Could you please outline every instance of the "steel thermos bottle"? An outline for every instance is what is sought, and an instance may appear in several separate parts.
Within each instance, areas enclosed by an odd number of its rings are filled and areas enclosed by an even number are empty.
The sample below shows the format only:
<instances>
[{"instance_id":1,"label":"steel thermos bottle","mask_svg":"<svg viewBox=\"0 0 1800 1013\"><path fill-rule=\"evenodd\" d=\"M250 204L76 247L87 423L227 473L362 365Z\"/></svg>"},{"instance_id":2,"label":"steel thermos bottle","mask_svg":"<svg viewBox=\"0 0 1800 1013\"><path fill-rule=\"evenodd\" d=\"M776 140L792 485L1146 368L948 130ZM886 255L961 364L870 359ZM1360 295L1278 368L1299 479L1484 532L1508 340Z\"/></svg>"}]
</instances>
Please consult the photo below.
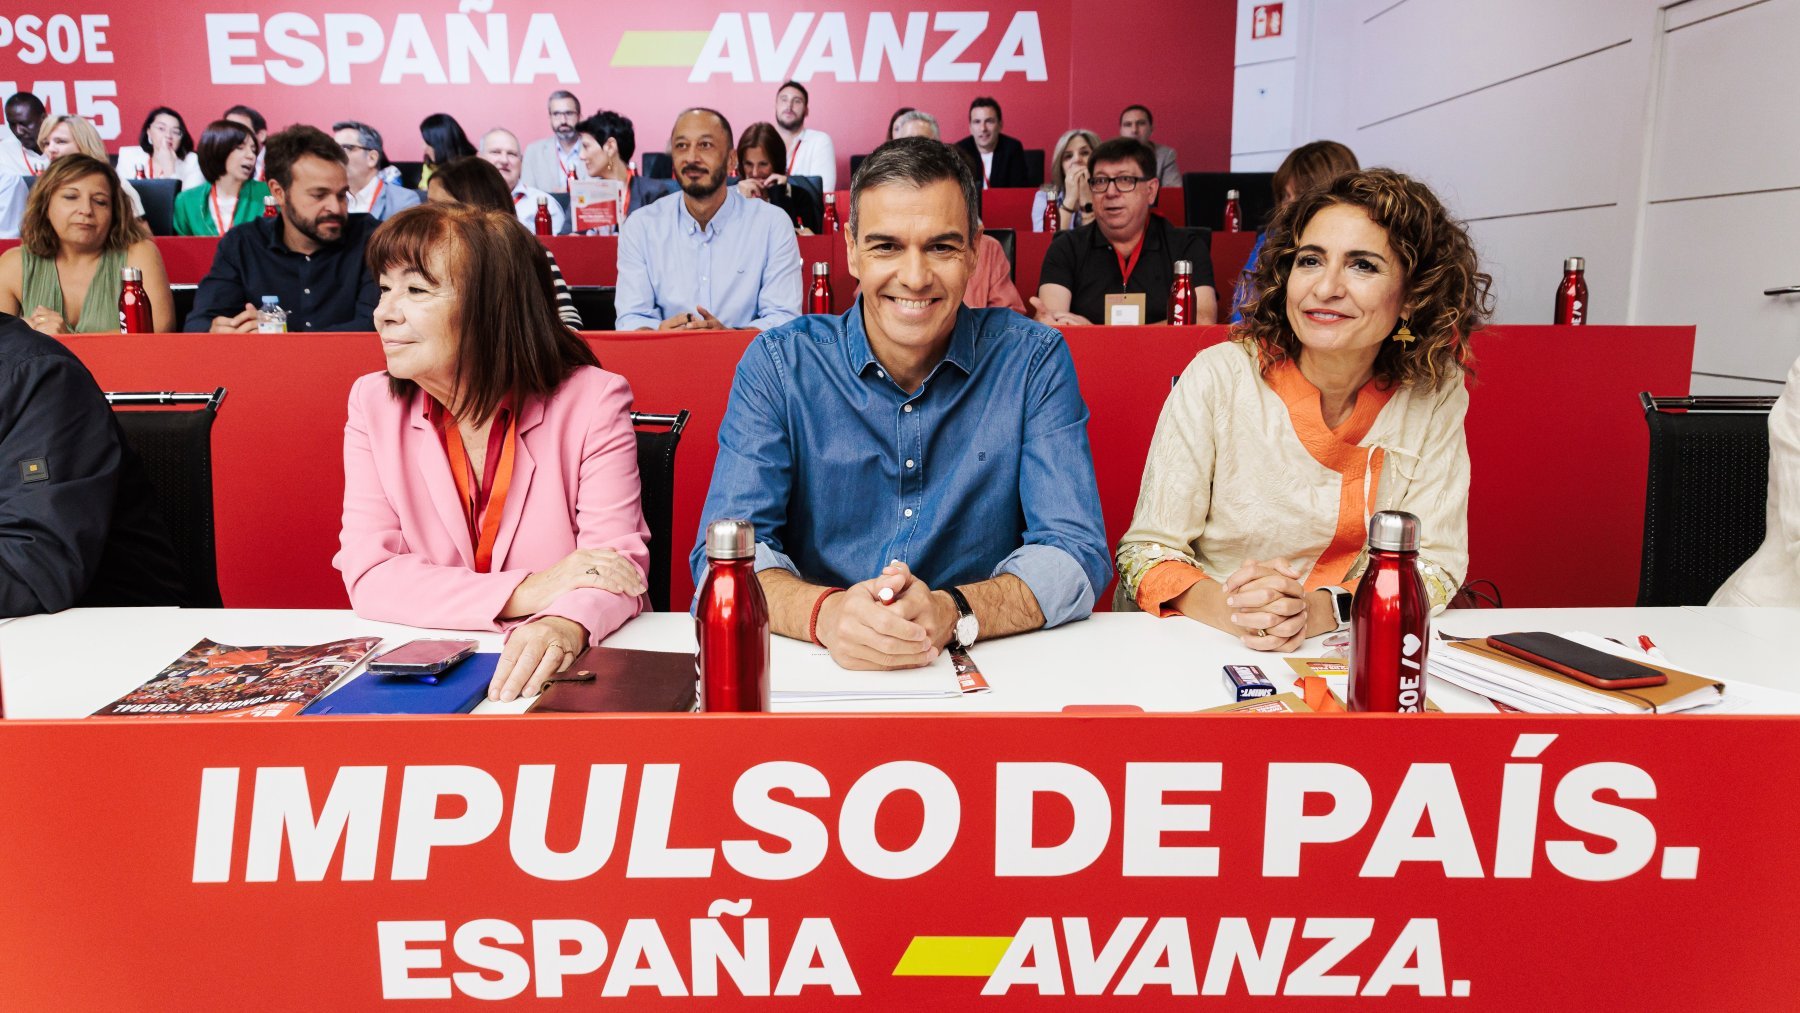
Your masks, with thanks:
<instances>
[{"instance_id":1,"label":"steel thermos bottle","mask_svg":"<svg viewBox=\"0 0 1800 1013\"><path fill-rule=\"evenodd\" d=\"M815 262L812 267L813 278L808 297L808 313L828 315L832 313L833 296L829 274L830 266L825 262Z\"/></svg>"},{"instance_id":2,"label":"steel thermos bottle","mask_svg":"<svg viewBox=\"0 0 1800 1013\"><path fill-rule=\"evenodd\" d=\"M1560 325L1585 325L1588 303L1588 288L1584 278L1585 262L1582 257L1570 257L1565 260L1564 274L1557 293L1553 323Z\"/></svg>"},{"instance_id":3,"label":"steel thermos bottle","mask_svg":"<svg viewBox=\"0 0 1800 1013\"><path fill-rule=\"evenodd\" d=\"M539 197L535 218L535 235L542 237L553 236L553 224L548 205L548 197Z\"/></svg>"},{"instance_id":4,"label":"steel thermos bottle","mask_svg":"<svg viewBox=\"0 0 1800 1013\"><path fill-rule=\"evenodd\" d=\"M1239 190L1227 190L1226 201L1223 218L1223 231L1230 233L1237 233L1242 231L1242 214L1239 199Z\"/></svg>"},{"instance_id":5,"label":"steel thermos bottle","mask_svg":"<svg viewBox=\"0 0 1800 1013\"><path fill-rule=\"evenodd\" d=\"M707 527L705 547L709 565L698 593L696 613L698 652L696 662L700 684L698 696L702 710L709 712L766 712L769 708L769 677L770 639L768 606L754 571L754 528L745 520L718 520Z\"/></svg>"},{"instance_id":6,"label":"steel thermos bottle","mask_svg":"<svg viewBox=\"0 0 1800 1013\"><path fill-rule=\"evenodd\" d=\"M841 226L835 199L835 192L826 192L824 196L822 231L826 234L835 234L841 232Z\"/></svg>"},{"instance_id":7,"label":"steel thermos bottle","mask_svg":"<svg viewBox=\"0 0 1800 1013\"><path fill-rule=\"evenodd\" d=\"M1053 234L1060 230L1059 201L1056 193L1045 193L1045 207L1042 217L1040 231Z\"/></svg>"},{"instance_id":8,"label":"steel thermos bottle","mask_svg":"<svg viewBox=\"0 0 1800 1013\"><path fill-rule=\"evenodd\" d=\"M276 200L273 196L265 196L264 203L263 218L273 218L278 216L278 208Z\"/></svg>"},{"instance_id":9,"label":"steel thermos bottle","mask_svg":"<svg viewBox=\"0 0 1800 1013\"><path fill-rule=\"evenodd\" d=\"M1425 673L1430 605L1418 559L1419 519L1401 510L1375 513L1369 524L1369 561L1353 599L1350 622L1349 709L1353 711L1422 713L1425 709Z\"/></svg>"},{"instance_id":10,"label":"steel thermos bottle","mask_svg":"<svg viewBox=\"0 0 1800 1013\"><path fill-rule=\"evenodd\" d=\"M121 292L118 305L121 333L140 334L154 331L152 312L142 281L141 269L125 266L121 270Z\"/></svg>"},{"instance_id":11,"label":"steel thermos bottle","mask_svg":"<svg viewBox=\"0 0 1800 1013\"><path fill-rule=\"evenodd\" d=\"M1185 260L1178 260L1173 264L1174 276L1168 300L1167 321L1171 326L1186 326L1193 325L1195 321L1195 297L1192 281L1192 262Z\"/></svg>"}]
</instances>

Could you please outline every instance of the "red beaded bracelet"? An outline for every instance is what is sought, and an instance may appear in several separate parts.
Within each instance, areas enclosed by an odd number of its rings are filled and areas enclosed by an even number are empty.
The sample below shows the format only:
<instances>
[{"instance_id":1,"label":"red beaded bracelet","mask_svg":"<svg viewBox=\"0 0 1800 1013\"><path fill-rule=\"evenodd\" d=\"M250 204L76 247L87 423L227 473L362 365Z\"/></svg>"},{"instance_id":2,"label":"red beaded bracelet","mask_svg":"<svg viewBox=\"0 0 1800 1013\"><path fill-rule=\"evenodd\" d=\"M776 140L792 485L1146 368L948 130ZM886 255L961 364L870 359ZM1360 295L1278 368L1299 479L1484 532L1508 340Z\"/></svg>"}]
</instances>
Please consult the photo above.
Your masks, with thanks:
<instances>
[{"instance_id":1,"label":"red beaded bracelet","mask_svg":"<svg viewBox=\"0 0 1800 1013\"><path fill-rule=\"evenodd\" d=\"M809 624L809 639L816 645L822 648L826 646L818 639L817 627L822 608L827 598L833 594L844 592L846 588L832 587L824 590L817 599L812 609Z\"/></svg>"}]
</instances>

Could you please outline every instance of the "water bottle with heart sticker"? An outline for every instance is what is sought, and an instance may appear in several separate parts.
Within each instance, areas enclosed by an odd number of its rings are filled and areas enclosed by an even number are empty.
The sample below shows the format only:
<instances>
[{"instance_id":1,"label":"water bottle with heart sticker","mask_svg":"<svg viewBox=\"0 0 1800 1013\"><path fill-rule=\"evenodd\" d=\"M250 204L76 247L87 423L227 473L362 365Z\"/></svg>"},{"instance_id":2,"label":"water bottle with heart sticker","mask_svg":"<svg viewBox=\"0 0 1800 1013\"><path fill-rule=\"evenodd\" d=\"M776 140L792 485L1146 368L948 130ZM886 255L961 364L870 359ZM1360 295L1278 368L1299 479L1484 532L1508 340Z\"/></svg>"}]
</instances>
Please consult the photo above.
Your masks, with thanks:
<instances>
[{"instance_id":1,"label":"water bottle with heart sticker","mask_svg":"<svg viewBox=\"0 0 1800 1013\"><path fill-rule=\"evenodd\" d=\"M1425 678L1430 604L1418 558L1419 519L1403 511L1384 511L1374 514L1369 523L1369 561L1353 599L1350 622L1349 683L1349 709L1355 711L1418 713L1425 712Z\"/></svg>"}]
</instances>

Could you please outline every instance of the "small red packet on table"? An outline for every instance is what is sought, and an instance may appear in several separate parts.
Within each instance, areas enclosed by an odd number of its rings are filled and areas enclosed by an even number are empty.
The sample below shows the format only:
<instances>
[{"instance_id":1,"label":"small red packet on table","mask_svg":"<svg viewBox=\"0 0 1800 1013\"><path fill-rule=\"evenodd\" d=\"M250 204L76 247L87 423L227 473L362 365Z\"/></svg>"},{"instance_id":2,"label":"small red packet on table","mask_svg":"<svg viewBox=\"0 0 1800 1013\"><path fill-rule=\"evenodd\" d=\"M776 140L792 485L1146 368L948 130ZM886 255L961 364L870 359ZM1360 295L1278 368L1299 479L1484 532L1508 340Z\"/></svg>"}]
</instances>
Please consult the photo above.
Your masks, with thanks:
<instances>
[{"instance_id":1,"label":"small red packet on table","mask_svg":"<svg viewBox=\"0 0 1800 1013\"><path fill-rule=\"evenodd\" d=\"M959 689L965 694L990 692L990 688L981 672L965 649L953 644L950 648L950 655L957 676Z\"/></svg>"}]
</instances>

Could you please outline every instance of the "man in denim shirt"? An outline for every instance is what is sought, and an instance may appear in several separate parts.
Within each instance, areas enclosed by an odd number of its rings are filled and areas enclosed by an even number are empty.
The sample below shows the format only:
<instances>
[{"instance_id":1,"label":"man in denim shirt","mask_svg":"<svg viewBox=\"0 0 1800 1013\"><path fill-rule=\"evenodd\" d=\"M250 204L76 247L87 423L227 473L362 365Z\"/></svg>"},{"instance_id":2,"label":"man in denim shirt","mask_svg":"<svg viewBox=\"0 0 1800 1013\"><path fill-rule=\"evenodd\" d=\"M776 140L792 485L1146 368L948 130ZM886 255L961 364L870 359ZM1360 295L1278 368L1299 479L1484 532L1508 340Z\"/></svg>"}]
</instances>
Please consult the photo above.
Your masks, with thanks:
<instances>
[{"instance_id":1,"label":"man in denim shirt","mask_svg":"<svg viewBox=\"0 0 1800 1013\"><path fill-rule=\"evenodd\" d=\"M953 640L962 644L1085 618L1112 575L1080 396L1069 351L1058 332L1007 310L963 308L962 295L977 262L979 184L958 154L935 139L909 138L885 143L863 162L853 181L847 246L851 273L859 279L860 301L843 317L809 316L765 332L751 343L739 365L719 438L719 455L701 522L744 517L757 529L757 568L777 634L819 642L845 668L894 669L927 665ZM690 556L697 583L705 568L703 537Z\"/></svg>"}]
</instances>

